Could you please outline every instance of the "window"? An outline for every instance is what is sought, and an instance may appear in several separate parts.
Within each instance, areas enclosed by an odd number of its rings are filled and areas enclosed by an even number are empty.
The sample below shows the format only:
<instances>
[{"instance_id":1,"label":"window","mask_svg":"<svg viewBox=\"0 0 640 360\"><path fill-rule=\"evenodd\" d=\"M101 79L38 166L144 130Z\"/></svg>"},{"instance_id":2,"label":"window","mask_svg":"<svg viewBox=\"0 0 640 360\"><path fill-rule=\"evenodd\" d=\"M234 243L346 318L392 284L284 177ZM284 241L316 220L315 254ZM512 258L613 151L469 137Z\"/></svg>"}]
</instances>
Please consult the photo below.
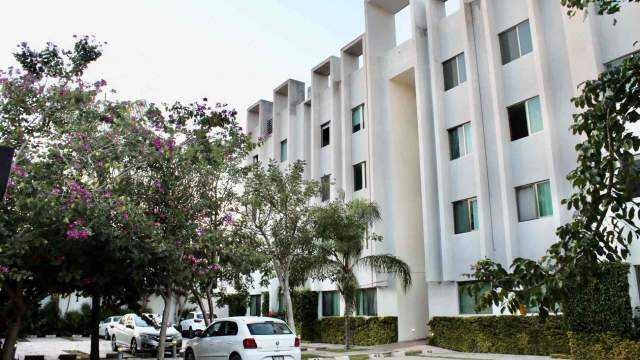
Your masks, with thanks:
<instances>
[{"instance_id":1,"label":"window","mask_svg":"<svg viewBox=\"0 0 640 360\"><path fill-rule=\"evenodd\" d=\"M354 192L366 188L366 162L362 162L355 165L353 165L354 179Z\"/></svg>"},{"instance_id":2,"label":"window","mask_svg":"<svg viewBox=\"0 0 640 360\"><path fill-rule=\"evenodd\" d=\"M340 312L339 307L339 293L336 291L323 291L322 294L322 316L339 316Z\"/></svg>"},{"instance_id":3,"label":"window","mask_svg":"<svg viewBox=\"0 0 640 360\"><path fill-rule=\"evenodd\" d=\"M321 197L321 201L324 202L328 201L330 198L330 175L326 175L321 177L320 185Z\"/></svg>"},{"instance_id":4,"label":"window","mask_svg":"<svg viewBox=\"0 0 640 360\"><path fill-rule=\"evenodd\" d=\"M292 334L291 330L289 329L287 325L283 323L273 322L267 322L263 323L255 323L247 324L247 326L251 335L281 335Z\"/></svg>"},{"instance_id":5,"label":"window","mask_svg":"<svg viewBox=\"0 0 640 360\"><path fill-rule=\"evenodd\" d=\"M451 160L459 158L463 156L471 153L472 146L471 129L471 123L467 123L456 127L449 130L450 152Z\"/></svg>"},{"instance_id":6,"label":"window","mask_svg":"<svg viewBox=\"0 0 640 360\"><path fill-rule=\"evenodd\" d=\"M493 310L489 307L484 308L478 312L475 307L480 303L480 299L482 294L476 294L471 291L476 282L458 282L459 308L460 314L491 314ZM482 288L481 292L489 291L489 286L485 284Z\"/></svg>"},{"instance_id":7,"label":"window","mask_svg":"<svg viewBox=\"0 0 640 360\"><path fill-rule=\"evenodd\" d=\"M234 336L238 334L238 327L236 323L231 321L224 322L226 323L224 335L227 336Z\"/></svg>"},{"instance_id":8,"label":"window","mask_svg":"<svg viewBox=\"0 0 640 360\"><path fill-rule=\"evenodd\" d=\"M283 162L287 161L288 155L287 153L288 149L287 143L287 139L284 140L280 142L280 162Z\"/></svg>"},{"instance_id":9,"label":"window","mask_svg":"<svg viewBox=\"0 0 640 360\"><path fill-rule=\"evenodd\" d=\"M357 304L356 313L357 315L366 316L377 316L376 290L374 287L370 289L361 289L357 291L356 298L356 306Z\"/></svg>"},{"instance_id":10,"label":"window","mask_svg":"<svg viewBox=\"0 0 640 360\"><path fill-rule=\"evenodd\" d=\"M259 157L258 155L254 155L253 158L253 162L254 164L259 162Z\"/></svg>"},{"instance_id":11,"label":"window","mask_svg":"<svg viewBox=\"0 0 640 360\"><path fill-rule=\"evenodd\" d=\"M266 134L272 134L273 130L273 119L270 119L266 120Z\"/></svg>"},{"instance_id":12,"label":"window","mask_svg":"<svg viewBox=\"0 0 640 360\"><path fill-rule=\"evenodd\" d=\"M281 313L285 313L287 308L284 295L282 292L279 292L278 295L278 312Z\"/></svg>"},{"instance_id":13,"label":"window","mask_svg":"<svg viewBox=\"0 0 640 360\"><path fill-rule=\"evenodd\" d=\"M466 73L465 58L464 53L462 53L448 60L443 63L444 79L445 91L453 88L466 81Z\"/></svg>"},{"instance_id":14,"label":"window","mask_svg":"<svg viewBox=\"0 0 640 360\"><path fill-rule=\"evenodd\" d=\"M543 126L540 101L539 97L535 97L528 100L508 107L508 115L510 128L511 140L514 141L528 136L543 130Z\"/></svg>"},{"instance_id":15,"label":"window","mask_svg":"<svg viewBox=\"0 0 640 360\"><path fill-rule=\"evenodd\" d=\"M530 27L528 19L527 20L499 34L499 40L501 52L502 62L503 65L517 59L526 54L532 52L532 44Z\"/></svg>"},{"instance_id":16,"label":"window","mask_svg":"<svg viewBox=\"0 0 640 360\"><path fill-rule=\"evenodd\" d=\"M203 332L202 337L205 337L220 336L224 330L223 326L224 322L216 322L211 325Z\"/></svg>"},{"instance_id":17,"label":"window","mask_svg":"<svg viewBox=\"0 0 640 360\"><path fill-rule=\"evenodd\" d=\"M479 213L478 209L477 198L464 199L466 200L457 201L453 203L454 219L454 230L455 234L464 233L479 229Z\"/></svg>"},{"instance_id":18,"label":"window","mask_svg":"<svg viewBox=\"0 0 640 360\"><path fill-rule=\"evenodd\" d=\"M326 124L321 125L321 147L329 146L330 142L330 122L324 123Z\"/></svg>"},{"instance_id":19,"label":"window","mask_svg":"<svg viewBox=\"0 0 640 360\"><path fill-rule=\"evenodd\" d=\"M260 316L261 308L261 295L251 295L250 298L250 315L253 316Z\"/></svg>"},{"instance_id":20,"label":"window","mask_svg":"<svg viewBox=\"0 0 640 360\"><path fill-rule=\"evenodd\" d=\"M351 110L353 111L352 112L352 133L355 133L364 128L364 104L362 104Z\"/></svg>"},{"instance_id":21,"label":"window","mask_svg":"<svg viewBox=\"0 0 640 360\"><path fill-rule=\"evenodd\" d=\"M541 217L550 216L553 214L551 199L550 183L547 179L546 181L536 183L516 188L517 203L518 209L518 217L520 222L536 219Z\"/></svg>"},{"instance_id":22,"label":"window","mask_svg":"<svg viewBox=\"0 0 640 360\"><path fill-rule=\"evenodd\" d=\"M460 0L444 0L445 16L449 16L456 12L461 9L460 8Z\"/></svg>"}]
</instances>

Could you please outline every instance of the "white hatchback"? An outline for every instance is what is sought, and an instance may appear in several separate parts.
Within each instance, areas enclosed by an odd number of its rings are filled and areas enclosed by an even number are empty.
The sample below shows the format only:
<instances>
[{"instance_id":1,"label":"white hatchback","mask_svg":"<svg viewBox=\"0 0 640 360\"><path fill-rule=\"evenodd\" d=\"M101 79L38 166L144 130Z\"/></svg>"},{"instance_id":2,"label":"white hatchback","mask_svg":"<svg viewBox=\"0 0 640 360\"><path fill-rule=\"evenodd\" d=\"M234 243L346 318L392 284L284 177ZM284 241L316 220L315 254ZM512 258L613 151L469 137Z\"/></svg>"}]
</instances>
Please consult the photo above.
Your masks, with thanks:
<instances>
[{"instance_id":1,"label":"white hatchback","mask_svg":"<svg viewBox=\"0 0 640 360\"><path fill-rule=\"evenodd\" d=\"M211 359L248 360L301 360L300 340L296 336L282 320L265 317L232 317L217 320L207 328L197 337L186 342L185 347L185 360Z\"/></svg>"}]
</instances>

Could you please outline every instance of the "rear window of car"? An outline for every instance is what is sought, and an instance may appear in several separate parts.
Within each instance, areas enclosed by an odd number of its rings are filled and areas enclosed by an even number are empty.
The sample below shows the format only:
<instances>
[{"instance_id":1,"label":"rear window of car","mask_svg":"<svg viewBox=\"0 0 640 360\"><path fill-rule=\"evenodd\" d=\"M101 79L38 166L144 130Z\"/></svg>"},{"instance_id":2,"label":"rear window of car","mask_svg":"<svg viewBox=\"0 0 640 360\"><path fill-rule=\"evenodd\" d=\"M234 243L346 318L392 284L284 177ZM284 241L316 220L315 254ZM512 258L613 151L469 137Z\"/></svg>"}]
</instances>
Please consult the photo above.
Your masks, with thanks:
<instances>
[{"instance_id":1,"label":"rear window of car","mask_svg":"<svg viewBox=\"0 0 640 360\"><path fill-rule=\"evenodd\" d=\"M283 323L278 323L267 322L263 323L255 323L247 324L249 330L251 335L277 335L292 334L291 330L289 329L287 325Z\"/></svg>"},{"instance_id":2,"label":"rear window of car","mask_svg":"<svg viewBox=\"0 0 640 360\"><path fill-rule=\"evenodd\" d=\"M198 319L204 319L204 318L203 314L197 314L196 317Z\"/></svg>"}]
</instances>

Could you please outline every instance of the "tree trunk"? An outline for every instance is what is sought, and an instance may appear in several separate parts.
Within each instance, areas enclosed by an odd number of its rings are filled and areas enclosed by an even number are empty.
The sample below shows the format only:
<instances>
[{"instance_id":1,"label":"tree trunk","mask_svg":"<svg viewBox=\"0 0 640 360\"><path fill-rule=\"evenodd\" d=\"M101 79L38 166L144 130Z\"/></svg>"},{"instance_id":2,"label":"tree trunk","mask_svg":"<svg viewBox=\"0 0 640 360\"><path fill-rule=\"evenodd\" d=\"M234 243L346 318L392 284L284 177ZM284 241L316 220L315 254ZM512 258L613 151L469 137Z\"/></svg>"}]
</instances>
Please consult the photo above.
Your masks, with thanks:
<instances>
[{"instance_id":1,"label":"tree trunk","mask_svg":"<svg viewBox=\"0 0 640 360\"><path fill-rule=\"evenodd\" d=\"M171 304L172 294L171 290L165 294L162 295L165 305L163 311L162 324L161 324L159 345L157 351L157 360L163 360L165 356L165 352L166 332L168 324L169 319L169 315Z\"/></svg>"},{"instance_id":2,"label":"tree trunk","mask_svg":"<svg viewBox=\"0 0 640 360\"><path fill-rule=\"evenodd\" d=\"M92 294L92 300L90 330L91 343L90 346L90 360L100 360L99 347L100 336L99 332L100 312L101 295L97 294Z\"/></svg>"},{"instance_id":3,"label":"tree trunk","mask_svg":"<svg viewBox=\"0 0 640 360\"><path fill-rule=\"evenodd\" d=\"M344 327L344 329L345 349L348 350L351 348L351 340L352 336L351 327L351 319L353 312L353 306L347 301L345 304Z\"/></svg>"},{"instance_id":4,"label":"tree trunk","mask_svg":"<svg viewBox=\"0 0 640 360\"><path fill-rule=\"evenodd\" d=\"M282 277L282 281L281 285L285 299L286 305L287 318L287 322L292 332L296 335L296 329L295 324L293 307L289 283L289 277L287 273Z\"/></svg>"},{"instance_id":5,"label":"tree trunk","mask_svg":"<svg viewBox=\"0 0 640 360\"><path fill-rule=\"evenodd\" d=\"M209 313L207 314L203 314L206 319L207 317L209 321L207 325L213 322L214 318L214 311L213 313L214 307L213 302L213 298L211 295L211 291L209 288L206 295L207 297L208 307Z\"/></svg>"},{"instance_id":6,"label":"tree trunk","mask_svg":"<svg viewBox=\"0 0 640 360\"><path fill-rule=\"evenodd\" d=\"M10 297L10 301L14 306L13 315L9 324L7 335L3 344L2 353L2 360L13 360L13 351L16 345L20 329L21 329L23 317L26 310L22 291L22 287L18 285L13 291L7 287L7 291Z\"/></svg>"},{"instance_id":7,"label":"tree trunk","mask_svg":"<svg viewBox=\"0 0 640 360\"><path fill-rule=\"evenodd\" d=\"M208 326L211 324L210 323L206 315L205 316L206 312L204 306L204 304L200 295L195 288L192 288L192 293L199 307L201 312L203 313L203 318L204 316L206 326Z\"/></svg>"}]
</instances>

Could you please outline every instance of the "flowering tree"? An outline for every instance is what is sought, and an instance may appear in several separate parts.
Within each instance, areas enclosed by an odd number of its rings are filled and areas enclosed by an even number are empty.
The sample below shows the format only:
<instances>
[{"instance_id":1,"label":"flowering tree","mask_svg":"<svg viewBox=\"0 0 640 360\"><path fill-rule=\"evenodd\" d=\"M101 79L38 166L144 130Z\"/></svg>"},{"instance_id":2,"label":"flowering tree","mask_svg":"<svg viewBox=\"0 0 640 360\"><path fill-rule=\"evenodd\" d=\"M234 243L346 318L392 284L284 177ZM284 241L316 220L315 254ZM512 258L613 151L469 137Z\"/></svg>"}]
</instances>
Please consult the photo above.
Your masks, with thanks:
<instances>
[{"instance_id":1,"label":"flowering tree","mask_svg":"<svg viewBox=\"0 0 640 360\"><path fill-rule=\"evenodd\" d=\"M255 165L245 183L245 188L242 200L241 217L242 222L240 226L244 230L247 237L256 243L255 251L268 257L274 270L285 299L287 309L293 309L291 298L291 286L290 282L294 259L300 259L311 256L313 252L312 241L312 222L310 209L313 198L317 196L319 191L319 183L303 179L304 166L300 161L293 163L286 171L281 171L278 163L272 161L264 167L259 164ZM293 311L287 311L287 322L295 333L295 327Z\"/></svg>"}]
</instances>

